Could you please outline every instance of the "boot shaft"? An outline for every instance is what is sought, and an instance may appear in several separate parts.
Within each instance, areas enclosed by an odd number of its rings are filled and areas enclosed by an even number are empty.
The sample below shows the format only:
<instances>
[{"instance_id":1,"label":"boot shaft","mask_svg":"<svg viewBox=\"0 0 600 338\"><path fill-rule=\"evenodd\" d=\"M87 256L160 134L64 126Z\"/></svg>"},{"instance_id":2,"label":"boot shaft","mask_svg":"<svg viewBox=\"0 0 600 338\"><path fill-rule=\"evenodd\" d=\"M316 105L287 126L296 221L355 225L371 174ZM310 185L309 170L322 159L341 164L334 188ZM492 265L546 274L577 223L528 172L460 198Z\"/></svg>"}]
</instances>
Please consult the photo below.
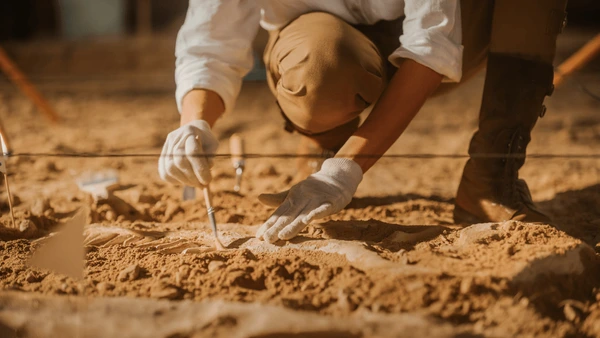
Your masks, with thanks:
<instances>
[{"instance_id":1,"label":"boot shaft","mask_svg":"<svg viewBox=\"0 0 600 338\"><path fill-rule=\"evenodd\" d=\"M546 109L543 103L545 97L551 95L553 88L552 82L553 76L553 69L551 65L539 62L526 60L511 56L491 53L488 60L488 65L479 120L479 129L472 139L469 150L473 162L482 171L494 176L510 174L517 171L524 164L526 148L531 139L530 134L538 118L544 115Z\"/></svg>"}]
</instances>

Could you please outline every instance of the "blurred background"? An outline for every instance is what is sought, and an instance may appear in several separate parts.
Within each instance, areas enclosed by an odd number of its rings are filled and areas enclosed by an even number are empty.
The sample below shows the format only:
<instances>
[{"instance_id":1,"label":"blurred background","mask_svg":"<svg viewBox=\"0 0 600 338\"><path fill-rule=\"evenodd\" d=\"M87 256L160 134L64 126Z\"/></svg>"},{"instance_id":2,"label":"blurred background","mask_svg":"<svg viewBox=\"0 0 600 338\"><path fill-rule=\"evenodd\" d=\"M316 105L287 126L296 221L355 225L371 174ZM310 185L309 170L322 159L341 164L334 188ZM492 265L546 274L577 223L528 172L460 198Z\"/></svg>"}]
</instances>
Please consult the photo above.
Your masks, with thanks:
<instances>
[{"instance_id":1,"label":"blurred background","mask_svg":"<svg viewBox=\"0 0 600 338\"><path fill-rule=\"evenodd\" d=\"M185 17L188 0L2 0L0 4L0 44L17 63L21 69L40 85L55 89L65 88L76 80L78 91L90 87L97 91L99 83L88 83L92 77L106 85L105 90L174 90L173 72L174 66L174 47L176 34ZM600 0L570 0L569 5L569 27L598 27L600 23ZM256 57L256 68L248 75L247 80L264 80L264 68L260 57ZM255 54L260 56L267 38L267 33L261 30L256 39ZM0 87L7 91L5 80L0 75Z\"/></svg>"},{"instance_id":2,"label":"blurred background","mask_svg":"<svg viewBox=\"0 0 600 338\"><path fill-rule=\"evenodd\" d=\"M71 39L105 36L144 34L167 32L177 28L183 19L187 6L188 0L30 0L5 0L0 5L0 39L5 40L22 40L46 38Z\"/></svg>"},{"instance_id":3,"label":"blurred background","mask_svg":"<svg viewBox=\"0 0 600 338\"><path fill-rule=\"evenodd\" d=\"M176 35L185 18L188 0L2 0L0 4L0 44L26 74L40 86L54 90L69 88L76 81L78 90L89 88L97 90L99 85L105 84L107 90L174 90L174 48ZM255 80L264 80L264 68L260 57L256 57L256 67L246 79ZM259 55L266 42L267 34L262 30L256 40L256 54ZM0 75L0 86L5 85L4 80ZM91 80L105 82L89 84Z\"/></svg>"}]
</instances>

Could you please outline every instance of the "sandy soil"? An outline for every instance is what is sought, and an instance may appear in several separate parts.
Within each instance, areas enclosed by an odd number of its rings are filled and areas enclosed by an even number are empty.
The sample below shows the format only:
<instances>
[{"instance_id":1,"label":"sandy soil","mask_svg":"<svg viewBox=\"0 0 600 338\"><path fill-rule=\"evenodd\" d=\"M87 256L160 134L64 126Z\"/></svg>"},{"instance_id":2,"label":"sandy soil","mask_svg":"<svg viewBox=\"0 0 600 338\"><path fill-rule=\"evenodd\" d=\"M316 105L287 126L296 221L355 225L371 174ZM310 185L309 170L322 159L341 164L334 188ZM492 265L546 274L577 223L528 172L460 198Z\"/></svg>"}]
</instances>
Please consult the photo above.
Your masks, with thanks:
<instances>
[{"instance_id":1,"label":"sandy soil","mask_svg":"<svg viewBox=\"0 0 600 338\"><path fill-rule=\"evenodd\" d=\"M319 337L368 337L397 336L408 331L411 336L544 336L549 337L600 336L600 160L596 158L529 159L522 171L535 199L556 221L556 226L517 223L458 225L452 222L453 199L465 159L383 159L366 175L353 202L339 214L307 228L300 237L288 243L266 244L253 238L254 230L272 212L255 198L260 192L285 190L293 181L297 171L294 159L248 159L241 193L233 193L234 171L228 158L215 161L214 205L227 251L213 251L203 200L181 202L181 189L159 181L155 156L142 157L97 158L11 157L8 164L20 230L11 230L6 194L2 188L0 242L0 336L139 336L298 337L309 334ZM86 152L158 154L167 133L179 124L171 93L162 90L149 92L117 92L97 90L47 91L64 122L50 126L27 101L10 88L0 93L0 111L17 153L55 153ZM483 80L480 76L450 94L432 99L389 154L464 154L475 127ZM548 112L535 129L530 154L597 154L600 143L600 102L581 92L578 82L569 81L547 100ZM294 153L299 139L284 132L277 108L264 83L246 83L234 114L225 117L215 130L222 142L219 152L228 152L228 137L236 132L244 136L248 153ZM84 280L76 280L45 270L28 267L26 261L37 247L80 206L89 206L91 223L85 230L87 264ZM111 198L95 202L77 187L76 180L87 173L108 170L117 172L121 182ZM598 76L582 74L577 76L591 91L600 92ZM586 34L561 42L561 56L570 54Z\"/></svg>"}]
</instances>

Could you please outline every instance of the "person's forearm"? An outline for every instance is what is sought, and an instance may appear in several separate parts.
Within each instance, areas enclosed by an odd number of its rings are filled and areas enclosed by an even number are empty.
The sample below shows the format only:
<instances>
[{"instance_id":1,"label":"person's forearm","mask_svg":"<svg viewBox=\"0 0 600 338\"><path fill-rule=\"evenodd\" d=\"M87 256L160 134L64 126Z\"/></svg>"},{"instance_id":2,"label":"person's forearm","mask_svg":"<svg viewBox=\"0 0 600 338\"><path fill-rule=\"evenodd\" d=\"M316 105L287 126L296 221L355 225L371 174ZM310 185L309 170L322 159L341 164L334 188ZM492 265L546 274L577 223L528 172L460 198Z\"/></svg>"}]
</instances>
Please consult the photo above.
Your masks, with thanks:
<instances>
[{"instance_id":1,"label":"person's forearm","mask_svg":"<svg viewBox=\"0 0 600 338\"><path fill-rule=\"evenodd\" d=\"M371 168L374 163L383 155L400 136L418 112L428 97L432 94L442 81L442 75L412 60L406 60L400 66L364 123L344 145L340 150L337 157L349 158L358 163L364 172Z\"/></svg>"},{"instance_id":2,"label":"person's forearm","mask_svg":"<svg viewBox=\"0 0 600 338\"><path fill-rule=\"evenodd\" d=\"M214 91L202 89L195 89L186 94L183 100L180 123L181 126L195 120L205 120L212 127L216 121L223 113L225 109L224 104L220 96Z\"/></svg>"}]
</instances>

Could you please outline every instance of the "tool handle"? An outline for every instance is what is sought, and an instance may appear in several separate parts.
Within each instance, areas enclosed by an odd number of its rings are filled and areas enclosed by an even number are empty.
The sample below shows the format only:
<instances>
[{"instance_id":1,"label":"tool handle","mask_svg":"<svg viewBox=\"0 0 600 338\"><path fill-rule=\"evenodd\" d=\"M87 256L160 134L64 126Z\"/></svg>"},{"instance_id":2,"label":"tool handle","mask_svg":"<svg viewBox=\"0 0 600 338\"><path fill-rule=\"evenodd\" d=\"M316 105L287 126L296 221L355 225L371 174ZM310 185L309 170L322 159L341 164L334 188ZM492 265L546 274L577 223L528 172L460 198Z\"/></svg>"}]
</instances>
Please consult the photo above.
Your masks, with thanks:
<instances>
[{"instance_id":1,"label":"tool handle","mask_svg":"<svg viewBox=\"0 0 600 338\"><path fill-rule=\"evenodd\" d=\"M242 164L243 165L245 150L245 146L244 141L239 134L233 134L230 138L230 151L232 155L231 161L234 166Z\"/></svg>"},{"instance_id":2,"label":"tool handle","mask_svg":"<svg viewBox=\"0 0 600 338\"><path fill-rule=\"evenodd\" d=\"M212 209L212 194L209 186L207 184L203 189L204 198L207 210L207 211L211 209Z\"/></svg>"}]
</instances>

